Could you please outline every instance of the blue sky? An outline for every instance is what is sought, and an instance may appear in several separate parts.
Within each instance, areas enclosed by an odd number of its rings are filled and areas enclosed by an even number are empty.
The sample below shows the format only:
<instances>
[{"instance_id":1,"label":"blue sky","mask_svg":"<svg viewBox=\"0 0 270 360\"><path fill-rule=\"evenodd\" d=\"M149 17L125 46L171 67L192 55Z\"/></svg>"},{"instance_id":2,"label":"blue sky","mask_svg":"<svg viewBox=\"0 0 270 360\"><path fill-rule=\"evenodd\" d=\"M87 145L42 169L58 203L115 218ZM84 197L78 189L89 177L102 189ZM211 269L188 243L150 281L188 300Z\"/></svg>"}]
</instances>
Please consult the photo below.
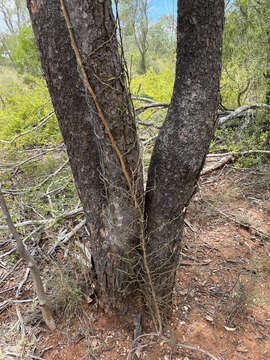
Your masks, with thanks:
<instances>
[{"instance_id":1,"label":"blue sky","mask_svg":"<svg viewBox=\"0 0 270 360\"><path fill-rule=\"evenodd\" d=\"M177 0L149 0L150 17L150 21L155 20L164 14L171 14L173 10L173 8L176 14ZM0 30L5 32L6 28L0 14Z\"/></svg>"},{"instance_id":2,"label":"blue sky","mask_svg":"<svg viewBox=\"0 0 270 360\"><path fill-rule=\"evenodd\" d=\"M171 14L173 10L173 6L176 13L177 0L150 0L149 3L150 12L150 16L152 19L156 19L164 14ZM173 5L174 3L174 7Z\"/></svg>"}]
</instances>

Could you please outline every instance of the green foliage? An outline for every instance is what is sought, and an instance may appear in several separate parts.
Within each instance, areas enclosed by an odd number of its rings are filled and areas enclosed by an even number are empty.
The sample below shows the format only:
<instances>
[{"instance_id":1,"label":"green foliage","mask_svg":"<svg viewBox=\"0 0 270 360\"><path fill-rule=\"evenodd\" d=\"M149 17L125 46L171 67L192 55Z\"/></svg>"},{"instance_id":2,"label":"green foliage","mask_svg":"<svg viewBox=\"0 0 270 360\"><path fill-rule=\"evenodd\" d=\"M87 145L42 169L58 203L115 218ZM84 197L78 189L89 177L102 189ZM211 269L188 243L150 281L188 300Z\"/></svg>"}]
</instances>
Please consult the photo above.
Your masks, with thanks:
<instances>
[{"instance_id":1,"label":"green foliage","mask_svg":"<svg viewBox=\"0 0 270 360\"><path fill-rule=\"evenodd\" d=\"M249 81L249 85L245 93L242 97L242 104L253 101L265 101L265 93L268 86L265 74L269 69L269 50L270 43L269 39L270 27L269 16L270 18L270 4L268 0L263 0L259 2L255 0L234 0L232 10L226 14L226 21L223 40L223 70L221 86L223 106L232 107L237 105L237 95L246 88Z\"/></svg>"},{"instance_id":2,"label":"green foliage","mask_svg":"<svg viewBox=\"0 0 270 360\"><path fill-rule=\"evenodd\" d=\"M35 76L41 76L42 73L40 61L36 45L32 28L30 25L26 26L26 25L21 27L17 36L16 46L13 49L11 53L20 73L29 73Z\"/></svg>"},{"instance_id":3,"label":"green foliage","mask_svg":"<svg viewBox=\"0 0 270 360\"><path fill-rule=\"evenodd\" d=\"M16 251L15 253L8 256L8 260L11 264L15 264L17 261L19 257L19 253Z\"/></svg>"},{"instance_id":4,"label":"green foliage","mask_svg":"<svg viewBox=\"0 0 270 360\"><path fill-rule=\"evenodd\" d=\"M2 102L2 107L0 110L0 138L7 141L24 132L31 129L40 123L43 118L50 113L53 109L44 80L32 78L32 86L27 86L20 77L11 76L11 79L0 83L0 95ZM17 139L13 144L13 146L20 147L33 147L31 146L53 143L57 143L61 141L61 137L56 117L54 116L47 121L42 128Z\"/></svg>"},{"instance_id":5,"label":"green foliage","mask_svg":"<svg viewBox=\"0 0 270 360\"><path fill-rule=\"evenodd\" d=\"M176 53L176 21L172 15L164 15L157 20L157 21L150 24L148 38L149 48L148 52L151 59L151 66L154 67L156 62L160 62L160 60L167 62L167 59L174 60Z\"/></svg>"},{"instance_id":6,"label":"green foliage","mask_svg":"<svg viewBox=\"0 0 270 360\"><path fill-rule=\"evenodd\" d=\"M133 95L152 98L154 101L165 102L170 102L172 94L174 81L174 74L175 70L174 66L174 62L168 62L163 63L159 62L158 71L154 71L153 69L149 69L146 74L142 75L133 75L131 83L131 90Z\"/></svg>"},{"instance_id":7,"label":"green foliage","mask_svg":"<svg viewBox=\"0 0 270 360\"><path fill-rule=\"evenodd\" d=\"M228 124L224 125L216 130L215 135L210 147L210 152L237 152L247 150L268 150L267 140L270 134L269 123L270 121L268 112L260 111L255 116L242 120L236 119L236 127L232 127ZM253 154L242 156L235 162L235 166L247 167L264 162L265 158L265 154Z\"/></svg>"},{"instance_id":8,"label":"green foliage","mask_svg":"<svg viewBox=\"0 0 270 360\"><path fill-rule=\"evenodd\" d=\"M263 268L263 269L266 273L270 274L270 258L264 263Z\"/></svg>"}]
</instances>

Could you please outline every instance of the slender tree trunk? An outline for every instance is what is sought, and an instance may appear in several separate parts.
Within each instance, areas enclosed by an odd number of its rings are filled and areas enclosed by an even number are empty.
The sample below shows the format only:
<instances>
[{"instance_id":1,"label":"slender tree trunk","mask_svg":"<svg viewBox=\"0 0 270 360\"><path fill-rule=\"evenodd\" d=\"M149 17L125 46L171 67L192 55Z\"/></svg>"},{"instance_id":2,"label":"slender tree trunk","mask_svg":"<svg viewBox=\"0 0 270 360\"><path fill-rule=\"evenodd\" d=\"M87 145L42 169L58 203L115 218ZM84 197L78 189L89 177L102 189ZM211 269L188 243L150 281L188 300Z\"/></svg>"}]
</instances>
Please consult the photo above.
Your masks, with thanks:
<instances>
[{"instance_id":1,"label":"slender tree trunk","mask_svg":"<svg viewBox=\"0 0 270 360\"><path fill-rule=\"evenodd\" d=\"M195 190L197 181L205 160L216 123L219 100L219 87L221 68L222 33L224 20L224 0L178 0L178 26L176 75L173 94L166 120L161 129L155 145L149 169L145 205L145 214L148 248L148 259L154 283L161 307L170 305L176 270L178 265L185 212Z\"/></svg>"},{"instance_id":2,"label":"slender tree trunk","mask_svg":"<svg viewBox=\"0 0 270 360\"><path fill-rule=\"evenodd\" d=\"M146 72L146 63L145 56L145 52L141 51L140 52L140 58L141 56L140 63L140 72L141 74L145 74Z\"/></svg>"},{"instance_id":3,"label":"slender tree trunk","mask_svg":"<svg viewBox=\"0 0 270 360\"><path fill-rule=\"evenodd\" d=\"M4 38L4 35L2 35L0 39L1 39L2 44L4 48L7 53L8 56L15 70L18 70L17 66L14 60L8 47Z\"/></svg>"},{"instance_id":4,"label":"slender tree trunk","mask_svg":"<svg viewBox=\"0 0 270 360\"><path fill-rule=\"evenodd\" d=\"M127 294L134 290L130 281L136 272L139 237L139 225L138 214L118 157L98 114L97 108L82 79L81 70L77 63L65 19L58 0L39 1L29 0L27 2L46 80L67 149L76 186L86 214L90 236L96 291L100 300L109 307L123 309L128 301ZM65 6L72 25L72 33L76 42L89 80L116 143L123 156L127 171L132 181L135 196L142 209L143 205L143 174L132 104L125 83L124 70L119 56L115 22L112 13L110 0L99 1L65 0Z\"/></svg>"}]
</instances>

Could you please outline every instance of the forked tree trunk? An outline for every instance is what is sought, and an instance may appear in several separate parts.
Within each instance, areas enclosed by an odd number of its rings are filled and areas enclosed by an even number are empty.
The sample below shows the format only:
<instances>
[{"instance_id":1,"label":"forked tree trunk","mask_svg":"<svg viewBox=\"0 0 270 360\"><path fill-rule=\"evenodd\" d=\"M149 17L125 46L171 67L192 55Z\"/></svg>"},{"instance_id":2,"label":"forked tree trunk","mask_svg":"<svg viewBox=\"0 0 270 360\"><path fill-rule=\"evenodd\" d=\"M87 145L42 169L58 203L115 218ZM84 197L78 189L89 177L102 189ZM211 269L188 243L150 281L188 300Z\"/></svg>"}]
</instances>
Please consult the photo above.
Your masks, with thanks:
<instances>
[{"instance_id":1,"label":"forked tree trunk","mask_svg":"<svg viewBox=\"0 0 270 360\"><path fill-rule=\"evenodd\" d=\"M176 76L171 106L156 143L150 166L146 197L144 230L147 243L147 256L142 256L143 241L139 228L142 220L138 215L118 158L97 113L97 109L82 80L80 69L77 64L64 18L57 0L28 0L28 5L46 79L67 149L74 178L86 215L91 238L91 248L96 276L97 295L108 305L119 309L128 302L127 294L139 287L135 280L144 278L147 298L156 297L160 305L170 304L180 249L185 211L191 198L204 162L216 121L216 112L219 101L219 83L221 67L221 51L224 16L224 0L178 0L178 42ZM90 82L117 144L123 156L134 190L135 196L143 211L143 191L142 170L133 111L129 95L125 87L124 73L118 53L118 46L110 0L89 1L79 0L64 0L72 26L72 32L76 40ZM149 263L154 292L147 270Z\"/></svg>"},{"instance_id":2,"label":"forked tree trunk","mask_svg":"<svg viewBox=\"0 0 270 360\"><path fill-rule=\"evenodd\" d=\"M74 179L86 216L91 239L91 250L96 278L96 291L101 301L109 306L120 308L126 304L126 289L130 287L130 269L136 268L137 254L136 247L139 243L137 212L134 208L134 202L132 198L118 158L102 123L93 100L83 82L80 68L77 63L59 0L28 0L28 6L45 76L67 150ZM119 57L115 23L112 12L110 0L99 1L65 0L65 4L72 26L72 31L82 58L87 75L114 138L123 156L129 175L132 179L135 194L142 207L143 200L143 176L132 103L125 84L125 73Z\"/></svg>"},{"instance_id":3,"label":"forked tree trunk","mask_svg":"<svg viewBox=\"0 0 270 360\"><path fill-rule=\"evenodd\" d=\"M173 95L166 119L156 141L149 169L145 206L145 218L147 225L149 263L159 299L160 305L165 307L171 304L170 303L179 256L185 212L194 192L199 175L204 163L217 119L217 109L219 102L219 86L221 70L222 48L222 35L224 19L224 0L178 0L177 58L176 73Z\"/></svg>"}]
</instances>

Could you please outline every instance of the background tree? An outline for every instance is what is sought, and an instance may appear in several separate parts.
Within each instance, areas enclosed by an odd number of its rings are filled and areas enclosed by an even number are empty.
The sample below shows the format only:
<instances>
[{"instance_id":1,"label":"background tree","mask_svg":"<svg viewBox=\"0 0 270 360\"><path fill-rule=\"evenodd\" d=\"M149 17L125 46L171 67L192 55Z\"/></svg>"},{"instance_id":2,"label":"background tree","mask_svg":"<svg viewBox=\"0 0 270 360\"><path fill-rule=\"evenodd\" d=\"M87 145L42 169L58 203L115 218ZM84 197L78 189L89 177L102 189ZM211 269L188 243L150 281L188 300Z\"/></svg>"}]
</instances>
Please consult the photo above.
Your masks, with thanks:
<instances>
[{"instance_id":1,"label":"background tree","mask_svg":"<svg viewBox=\"0 0 270 360\"><path fill-rule=\"evenodd\" d=\"M7 64L10 62L14 69L18 69L16 62L12 53L14 46L16 46L17 34L20 28L28 22L29 22L29 15L27 9L25 0L0 0L0 19L1 23L0 44L0 51L2 63Z\"/></svg>"},{"instance_id":2,"label":"background tree","mask_svg":"<svg viewBox=\"0 0 270 360\"><path fill-rule=\"evenodd\" d=\"M231 5L230 11L226 15L226 22L224 34L223 77L224 84L223 93L224 104L228 106L236 106L239 93L247 87L247 89L241 100L251 100L266 101L266 95L268 91L267 76L269 65L269 41L268 36L270 20L270 8L269 1L265 0L255 1L257 0L235 0ZM226 99L230 99L229 103ZM231 97L234 93L234 98Z\"/></svg>"},{"instance_id":3,"label":"background tree","mask_svg":"<svg viewBox=\"0 0 270 360\"><path fill-rule=\"evenodd\" d=\"M176 24L173 15L164 15L158 19L150 24L148 36L149 49L149 53L151 56L151 64L153 65L154 61L159 62L164 61L168 61L168 59L175 59L176 43Z\"/></svg>"},{"instance_id":4,"label":"background tree","mask_svg":"<svg viewBox=\"0 0 270 360\"><path fill-rule=\"evenodd\" d=\"M176 78L172 100L168 115L157 140L150 167L144 209L142 168L134 117L129 94L125 84L124 72L119 56L115 24L110 1L106 0L101 4L70 0L61 3L50 0L45 2L27 1L46 79L67 149L76 186L84 208L91 239L95 287L99 300L104 306L122 309L133 303L134 292L142 292L159 329L161 325L160 308L170 304L175 275L180 251L185 210L191 198L209 146L216 120L216 112L219 101L219 82L221 67L221 53L224 6L223 0L188 1L184 0L178 2L178 41Z\"/></svg>"},{"instance_id":5,"label":"background tree","mask_svg":"<svg viewBox=\"0 0 270 360\"><path fill-rule=\"evenodd\" d=\"M15 34L22 25L29 21L29 16L27 11L26 4L24 0L0 0L0 16L5 25L6 29L6 33L7 32Z\"/></svg>"},{"instance_id":6,"label":"background tree","mask_svg":"<svg viewBox=\"0 0 270 360\"><path fill-rule=\"evenodd\" d=\"M140 55L139 66L139 72L145 75L146 69L146 54L149 47L148 39L149 23L149 0L122 0L120 8L120 14L124 38L126 39L126 45L130 38L133 38L137 49Z\"/></svg>"},{"instance_id":7,"label":"background tree","mask_svg":"<svg viewBox=\"0 0 270 360\"><path fill-rule=\"evenodd\" d=\"M42 74L40 61L35 41L33 31L31 25L25 25L20 28L16 37L16 43L13 47L11 52L13 60L16 65L17 69L20 73L28 73L40 77Z\"/></svg>"}]
</instances>

